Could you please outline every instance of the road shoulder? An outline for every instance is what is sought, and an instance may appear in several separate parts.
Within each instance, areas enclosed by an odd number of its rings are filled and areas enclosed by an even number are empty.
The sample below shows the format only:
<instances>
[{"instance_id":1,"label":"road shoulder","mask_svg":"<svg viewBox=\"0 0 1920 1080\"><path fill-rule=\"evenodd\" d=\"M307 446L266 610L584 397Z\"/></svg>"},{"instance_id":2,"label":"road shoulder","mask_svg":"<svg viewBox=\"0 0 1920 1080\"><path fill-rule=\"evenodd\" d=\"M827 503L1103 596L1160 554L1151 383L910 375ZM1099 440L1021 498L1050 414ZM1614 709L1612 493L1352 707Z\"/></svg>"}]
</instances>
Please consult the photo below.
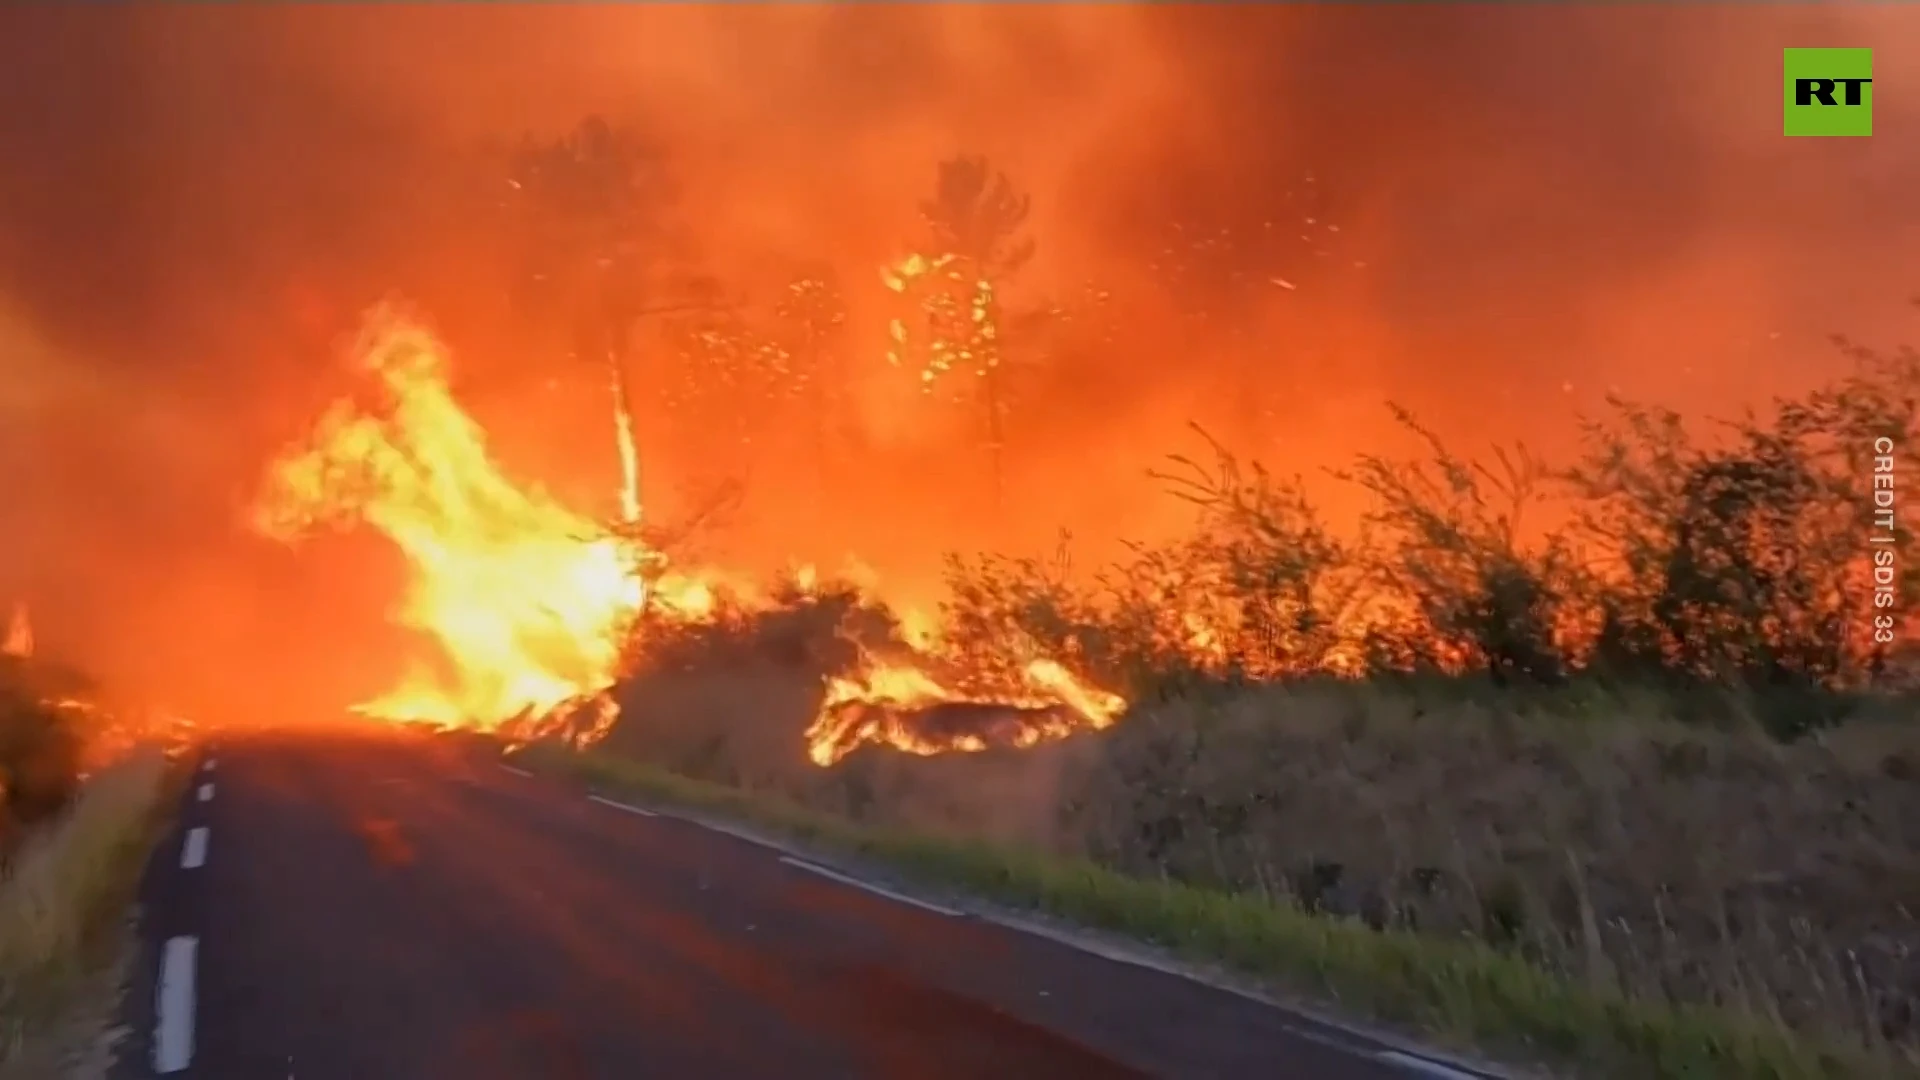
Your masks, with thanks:
<instances>
[{"instance_id":1,"label":"road shoulder","mask_svg":"<svg viewBox=\"0 0 1920 1080\"><path fill-rule=\"evenodd\" d=\"M799 808L758 803L742 793L660 774L619 761L613 768L591 766L597 759L544 747L501 754L500 767L527 777L575 785L589 798L615 811L678 820L776 853L782 860L898 902L972 918L1108 960L1189 981L1259 1003L1288 1015L1291 1033L1351 1053L1388 1062L1411 1075L1454 1080L1536 1080L1552 1075L1543 1067L1500 1064L1472 1054L1434 1047L1431 1040L1411 1030L1351 1021L1270 979L1260 979L1195 953L1095 927L1049 911L1044 904L1017 906L992 898L990 891L954 884L971 876L911 859L889 858L890 843L872 844L844 833L833 823Z\"/></svg>"}]
</instances>

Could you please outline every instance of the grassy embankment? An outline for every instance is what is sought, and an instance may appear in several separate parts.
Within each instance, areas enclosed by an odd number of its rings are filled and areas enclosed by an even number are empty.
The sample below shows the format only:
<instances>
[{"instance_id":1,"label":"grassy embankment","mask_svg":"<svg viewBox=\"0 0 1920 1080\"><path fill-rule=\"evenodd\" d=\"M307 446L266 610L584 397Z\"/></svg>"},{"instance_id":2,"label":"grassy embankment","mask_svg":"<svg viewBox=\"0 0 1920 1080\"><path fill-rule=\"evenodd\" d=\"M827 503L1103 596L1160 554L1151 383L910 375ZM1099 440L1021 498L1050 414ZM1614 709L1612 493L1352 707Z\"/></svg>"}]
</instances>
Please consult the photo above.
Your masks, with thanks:
<instances>
[{"instance_id":1,"label":"grassy embankment","mask_svg":"<svg viewBox=\"0 0 1920 1080\"><path fill-rule=\"evenodd\" d=\"M1014 840L969 834L956 824L889 825L886 812L869 811L866 820L821 809L786 795L694 779L604 751L578 755L543 746L524 756L534 766L568 773L604 789L748 822L800 843L865 860L923 886L961 890L985 899L1165 947L1189 960L1276 982L1281 990L1329 1003L1353 1015L1439 1036L1446 1045L1571 1066L1584 1075L1615 1077L1852 1077L1920 1073L1854 1040L1796 1032L1763 1010L1661 1000L1537 962L1471 934L1436 936L1400 926L1377 930L1365 919L1312 907L1268 889L1234 889L1124 872L1091 859ZM889 770L902 788L912 788L913 763ZM952 783L962 770L955 768L937 782ZM971 761L987 777L994 766ZM921 809L901 815L926 819Z\"/></svg>"},{"instance_id":2,"label":"grassy embankment","mask_svg":"<svg viewBox=\"0 0 1920 1080\"><path fill-rule=\"evenodd\" d=\"M51 1076L104 1076L108 1032L115 1019L131 937L127 916L145 860L162 824L158 814L169 782L168 760L157 750L138 750L82 781L79 775L83 734L75 713L46 706L27 681L25 665L10 661L0 680L0 1078L43 1080Z\"/></svg>"},{"instance_id":3,"label":"grassy embankment","mask_svg":"<svg viewBox=\"0 0 1920 1080\"><path fill-rule=\"evenodd\" d=\"M1350 475L1374 500L1357 542L1326 529L1293 487L1223 456L1172 480L1200 513L1195 532L1092 581L1043 561L956 561L941 670L991 673L1034 653L1058 657L1136 703L1115 729L1035 750L914 758L866 749L825 770L806 764L800 741L827 674L845 669L857 650L899 647L889 613L851 593L797 594L782 608L732 611L713 626L644 629L614 734L584 757L537 749L531 760L655 798L738 817L922 880L1156 943L1456 1044L1609 1078L1920 1076L1920 713L1899 664L1866 634L1880 612L1861 564L1872 532L1871 447L1883 436L1898 446L1897 476L1920 476L1915 411L1920 357L1867 357L1833 384L1701 440L1676 415L1628 408L1592 428L1582 460L1557 470L1512 453L1482 467L1433 442L1431 461L1360 460ZM1901 529L1895 612L1910 610L1920 578ZM1544 498L1559 530L1521 530Z\"/></svg>"}]
</instances>

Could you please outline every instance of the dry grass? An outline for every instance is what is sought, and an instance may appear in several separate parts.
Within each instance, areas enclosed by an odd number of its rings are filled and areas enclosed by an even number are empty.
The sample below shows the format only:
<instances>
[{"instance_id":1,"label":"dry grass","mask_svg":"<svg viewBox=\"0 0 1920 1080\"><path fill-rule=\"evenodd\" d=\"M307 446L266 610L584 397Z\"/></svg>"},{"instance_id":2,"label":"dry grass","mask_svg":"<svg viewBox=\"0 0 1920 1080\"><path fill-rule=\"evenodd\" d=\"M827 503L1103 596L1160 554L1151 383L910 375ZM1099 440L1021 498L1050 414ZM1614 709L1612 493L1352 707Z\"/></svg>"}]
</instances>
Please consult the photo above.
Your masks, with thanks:
<instances>
[{"instance_id":1,"label":"dry grass","mask_svg":"<svg viewBox=\"0 0 1920 1080\"><path fill-rule=\"evenodd\" d=\"M1408 696L1332 682L1251 689L1215 705L1175 702L1140 711L1077 776L1062 836L1084 855L1131 874L1167 876L1235 891L1282 895L1303 906L1438 937L1476 937L1565 979L1657 1002L1703 1002L1739 1011L1760 1022L1858 1042L1872 1052L1916 1061L1920 998L1920 783L1899 767L1901 752L1855 752L1878 739L1920 744L1920 730L1844 729L1826 740L1781 745L1751 731L1700 731L1652 716L1630 722L1495 709L1470 703L1424 710Z\"/></svg>"},{"instance_id":2,"label":"dry grass","mask_svg":"<svg viewBox=\"0 0 1920 1080\"><path fill-rule=\"evenodd\" d=\"M101 1002L102 975L119 961L121 917L130 901L153 834L154 812L168 772L165 756L153 751L136 753L92 778L66 812L32 832L0 873L0 1077L45 1078L87 1049L88 1029L109 1002Z\"/></svg>"}]
</instances>

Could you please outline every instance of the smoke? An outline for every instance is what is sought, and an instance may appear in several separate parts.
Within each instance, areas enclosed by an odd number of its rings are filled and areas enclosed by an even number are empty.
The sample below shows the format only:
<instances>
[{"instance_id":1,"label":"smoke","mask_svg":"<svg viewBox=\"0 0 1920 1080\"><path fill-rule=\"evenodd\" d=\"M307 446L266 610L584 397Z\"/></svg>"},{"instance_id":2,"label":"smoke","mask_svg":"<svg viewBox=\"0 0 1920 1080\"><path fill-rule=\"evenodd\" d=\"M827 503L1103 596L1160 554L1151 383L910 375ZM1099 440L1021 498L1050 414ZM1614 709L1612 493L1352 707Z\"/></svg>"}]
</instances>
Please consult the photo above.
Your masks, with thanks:
<instances>
[{"instance_id":1,"label":"smoke","mask_svg":"<svg viewBox=\"0 0 1920 1080\"><path fill-rule=\"evenodd\" d=\"M1141 472L1197 419L1283 468L1310 471L1390 437L1381 401L1393 397L1453 431L1564 446L1569 418L1610 389L1728 412L1753 394L1799 385L1831 361L1827 332L1896 341L1916 220L1912 97L1901 90L1920 15L1760 8L1198 8L1149 6L545 6L14 8L0 14L0 294L0 599L29 598L44 646L185 707L263 718L375 683L390 641L373 628L392 570L353 546L298 557L260 544L236 526L263 459L342 387L330 346L368 302L402 289L454 338L470 394L516 461L564 491L605 490L610 452L594 420L526 404L554 365L515 354L502 311L499 240L472 214L476 142L564 130L590 111L642 126L674 151L702 260L722 279L756 282L793 260L825 260L868 289L875 264L904 252L937 161L961 150L987 154L1033 195L1038 259L1012 292L1045 299L1096 278L1144 313L1130 339L1045 381L1016 466L1017 519L986 524L954 493L977 487L962 450L916 444L867 416L883 450L869 480L799 514L775 497L759 498L739 545L767 557L783 536L921 571L942 548L1042 543L1058 525L1139 536L1165 525ZM1882 73L1873 140L1783 139L1778 126L1780 48L1808 44L1872 45ZM1180 322L1155 283L1173 221L1280 239L1245 256L1267 289L1196 278L1210 319ZM653 476L701 457L701 447L659 446ZM862 330L877 360L883 321L861 312Z\"/></svg>"}]
</instances>

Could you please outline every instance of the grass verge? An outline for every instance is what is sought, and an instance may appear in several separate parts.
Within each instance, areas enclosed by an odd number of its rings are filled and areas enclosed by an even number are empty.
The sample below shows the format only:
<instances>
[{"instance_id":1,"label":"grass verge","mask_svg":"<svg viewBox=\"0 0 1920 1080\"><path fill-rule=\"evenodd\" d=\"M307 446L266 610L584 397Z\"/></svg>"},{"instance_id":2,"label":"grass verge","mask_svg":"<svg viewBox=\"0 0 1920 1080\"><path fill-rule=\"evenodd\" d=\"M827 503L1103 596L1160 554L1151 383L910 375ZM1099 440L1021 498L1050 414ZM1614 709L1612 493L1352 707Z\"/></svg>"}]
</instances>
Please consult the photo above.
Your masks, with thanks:
<instances>
[{"instance_id":1,"label":"grass verge","mask_svg":"<svg viewBox=\"0 0 1920 1080\"><path fill-rule=\"evenodd\" d=\"M1126 936L1334 1003L1345 1012L1426 1032L1447 1043L1489 1053L1546 1061L1577 1075L1698 1080L1824 1080L1915 1075L1912 1070L1858 1046L1822 1045L1759 1017L1729 1009L1636 1000L1606 989L1577 985L1480 943L1371 929L1357 920L1310 914L1260 897L1124 876L1091 863L961 837L903 832L856 824L782 799L689 779L615 756L535 745L515 758L536 768L663 802L723 814L807 844L876 861L926 885L964 890L986 899Z\"/></svg>"},{"instance_id":2,"label":"grass verge","mask_svg":"<svg viewBox=\"0 0 1920 1080\"><path fill-rule=\"evenodd\" d=\"M37 829L0 872L0 1078L44 1078L71 1067L92 1048L75 1044L100 1033L91 1029L111 1022L104 977L122 960L126 914L160 823L161 796L170 783L166 756L155 750L138 752L91 778L65 813Z\"/></svg>"}]
</instances>

